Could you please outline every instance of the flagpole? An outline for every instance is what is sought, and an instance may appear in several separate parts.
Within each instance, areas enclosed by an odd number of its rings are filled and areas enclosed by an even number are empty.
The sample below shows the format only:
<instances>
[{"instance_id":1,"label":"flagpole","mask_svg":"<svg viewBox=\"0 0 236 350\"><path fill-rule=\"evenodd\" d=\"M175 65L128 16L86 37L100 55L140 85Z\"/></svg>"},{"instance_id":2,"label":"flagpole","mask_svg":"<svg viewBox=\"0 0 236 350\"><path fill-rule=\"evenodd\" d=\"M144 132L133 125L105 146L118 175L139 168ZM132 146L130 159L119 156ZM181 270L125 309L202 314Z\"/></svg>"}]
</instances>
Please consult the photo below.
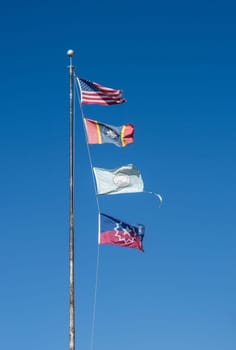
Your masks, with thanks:
<instances>
[{"instance_id":1,"label":"flagpole","mask_svg":"<svg viewBox=\"0 0 236 350\"><path fill-rule=\"evenodd\" d=\"M74 54L74 50L68 50L67 54L70 60L69 71L69 91L70 121L69 151L70 175L70 191L69 228L69 350L75 350L75 330L74 293L74 134L73 111L73 73L74 67L72 64L72 58Z\"/></svg>"}]
</instances>

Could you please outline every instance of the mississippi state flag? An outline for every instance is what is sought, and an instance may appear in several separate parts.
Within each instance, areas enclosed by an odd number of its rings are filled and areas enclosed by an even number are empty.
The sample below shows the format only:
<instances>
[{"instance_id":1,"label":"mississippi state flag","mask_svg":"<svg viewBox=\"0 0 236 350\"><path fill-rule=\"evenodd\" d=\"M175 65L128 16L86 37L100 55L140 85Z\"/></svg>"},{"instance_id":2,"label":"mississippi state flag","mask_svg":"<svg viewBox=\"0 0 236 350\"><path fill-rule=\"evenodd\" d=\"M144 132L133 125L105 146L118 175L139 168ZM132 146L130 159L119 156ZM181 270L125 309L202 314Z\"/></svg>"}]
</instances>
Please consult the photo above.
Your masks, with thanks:
<instances>
[{"instance_id":1,"label":"mississippi state flag","mask_svg":"<svg viewBox=\"0 0 236 350\"><path fill-rule=\"evenodd\" d=\"M110 125L90 119L84 118L85 125L87 134L88 144L98 144L111 143L119 147L123 147L129 144L134 142L134 127L132 124L128 124L121 126L114 126Z\"/></svg>"},{"instance_id":2,"label":"mississippi state flag","mask_svg":"<svg viewBox=\"0 0 236 350\"><path fill-rule=\"evenodd\" d=\"M123 247L134 248L144 251L142 243L144 235L144 226L140 224L136 226L130 225L122 221L101 213L99 216L99 244L108 244L115 245Z\"/></svg>"}]
</instances>

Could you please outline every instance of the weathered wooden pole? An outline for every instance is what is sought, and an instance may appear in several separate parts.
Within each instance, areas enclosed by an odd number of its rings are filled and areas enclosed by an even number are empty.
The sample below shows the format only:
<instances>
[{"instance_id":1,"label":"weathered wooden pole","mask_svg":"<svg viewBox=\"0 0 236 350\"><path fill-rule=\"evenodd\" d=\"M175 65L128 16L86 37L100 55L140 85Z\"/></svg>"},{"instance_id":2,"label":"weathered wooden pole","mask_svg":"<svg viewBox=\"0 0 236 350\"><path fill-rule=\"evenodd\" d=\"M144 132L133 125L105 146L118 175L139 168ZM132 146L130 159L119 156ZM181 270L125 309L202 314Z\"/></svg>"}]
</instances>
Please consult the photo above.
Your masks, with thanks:
<instances>
[{"instance_id":1,"label":"weathered wooden pole","mask_svg":"<svg viewBox=\"0 0 236 350\"><path fill-rule=\"evenodd\" d=\"M75 316L74 293L74 131L73 108L73 72L74 68L72 64L72 58L74 54L74 50L68 50L67 54L70 60L69 71L69 91L70 119L69 117L70 122L69 151L70 175L69 173L70 179L69 181L70 185L70 193L69 226L69 350L75 350Z\"/></svg>"}]
</instances>

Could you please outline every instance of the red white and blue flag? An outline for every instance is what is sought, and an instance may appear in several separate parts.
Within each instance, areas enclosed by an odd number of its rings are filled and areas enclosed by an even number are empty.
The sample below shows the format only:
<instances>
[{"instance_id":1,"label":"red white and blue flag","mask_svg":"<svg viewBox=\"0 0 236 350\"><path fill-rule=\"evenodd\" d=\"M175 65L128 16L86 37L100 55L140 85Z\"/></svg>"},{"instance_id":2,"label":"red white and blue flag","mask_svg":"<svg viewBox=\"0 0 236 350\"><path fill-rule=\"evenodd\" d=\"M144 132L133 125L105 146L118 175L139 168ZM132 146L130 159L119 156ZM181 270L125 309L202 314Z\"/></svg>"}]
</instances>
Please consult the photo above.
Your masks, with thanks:
<instances>
[{"instance_id":1,"label":"red white and blue flag","mask_svg":"<svg viewBox=\"0 0 236 350\"><path fill-rule=\"evenodd\" d=\"M110 244L119 246L123 247L134 248L144 251L142 243L144 235L144 226L140 224L136 226L131 225L107 215L100 213L99 216L99 244Z\"/></svg>"},{"instance_id":2,"label":"red white and blue flag","mask_svg":"<svg viewBox=\"0 0 236 350\"><path fill-rule=\"evenodd\" d=\"M106 87L94 82L84 79L77 77L78 84L80 89L81 97L81 104L96 104L103 105L108 106L106 105L120 104L126 102L126 101L122 96L122 90L118 90Z\"/></svg>"}]
</instances>

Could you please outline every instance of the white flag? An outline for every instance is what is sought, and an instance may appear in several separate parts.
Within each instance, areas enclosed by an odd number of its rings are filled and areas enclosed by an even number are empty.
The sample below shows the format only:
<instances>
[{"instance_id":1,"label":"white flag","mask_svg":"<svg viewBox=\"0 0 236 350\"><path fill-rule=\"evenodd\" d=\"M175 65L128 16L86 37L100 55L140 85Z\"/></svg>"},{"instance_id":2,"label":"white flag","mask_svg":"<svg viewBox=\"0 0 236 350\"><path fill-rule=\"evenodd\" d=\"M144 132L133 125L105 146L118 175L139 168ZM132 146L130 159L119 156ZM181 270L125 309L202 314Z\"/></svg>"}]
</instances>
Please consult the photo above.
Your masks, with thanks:
<instances>
[{"instance_id":1,"label":"white flag","mask_svg":"<svg viewBox=\"0 0 236 350\"><path fill-rule=\"evenodd\" d=\"M143 192L144 188L142 177L139 171L136 167L129 163L128 165L113 169L93 168L96 180L97 188L97 194L115 194L124 193L139 192Z\"/></svg>"}]
</instances>

